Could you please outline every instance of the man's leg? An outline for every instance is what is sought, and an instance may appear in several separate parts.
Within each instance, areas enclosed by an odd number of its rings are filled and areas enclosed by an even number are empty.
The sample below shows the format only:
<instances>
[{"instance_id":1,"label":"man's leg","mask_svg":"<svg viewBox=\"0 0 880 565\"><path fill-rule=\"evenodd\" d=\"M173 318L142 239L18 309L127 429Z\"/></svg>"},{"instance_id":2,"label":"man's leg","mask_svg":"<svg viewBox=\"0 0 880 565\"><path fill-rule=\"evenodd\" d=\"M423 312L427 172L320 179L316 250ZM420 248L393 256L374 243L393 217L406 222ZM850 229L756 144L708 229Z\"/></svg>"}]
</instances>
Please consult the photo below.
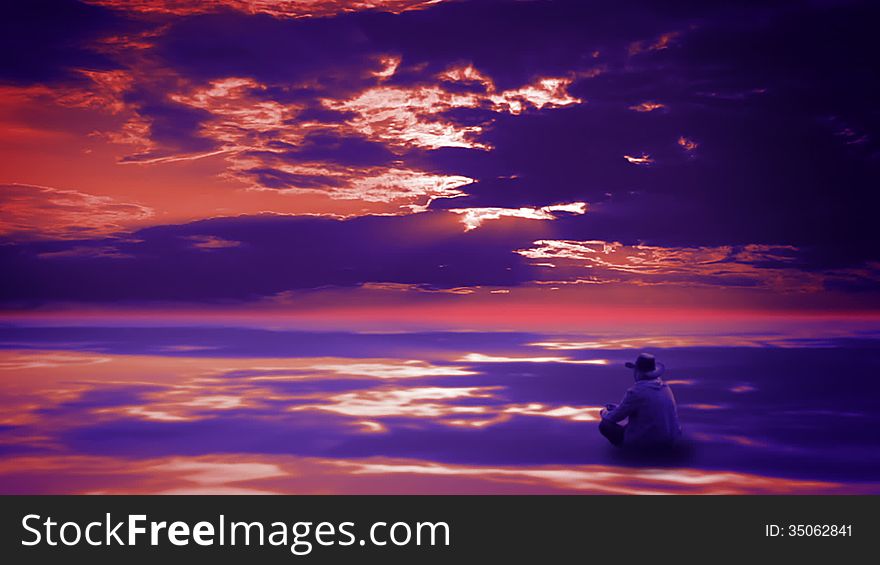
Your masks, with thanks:
<instances>
[{"instance_id":1,"label":"man's leg","mask_svg":"<svg viewBox=\"0 0 880 565\"><path fill-rule=\"evenodd\" d=\"M616 446L622 446L624 439L624 433L625 427L613 422L608 421L604 419L600 421L599 428L600 433L611 443Z\"/></svg>"}]
</instances>

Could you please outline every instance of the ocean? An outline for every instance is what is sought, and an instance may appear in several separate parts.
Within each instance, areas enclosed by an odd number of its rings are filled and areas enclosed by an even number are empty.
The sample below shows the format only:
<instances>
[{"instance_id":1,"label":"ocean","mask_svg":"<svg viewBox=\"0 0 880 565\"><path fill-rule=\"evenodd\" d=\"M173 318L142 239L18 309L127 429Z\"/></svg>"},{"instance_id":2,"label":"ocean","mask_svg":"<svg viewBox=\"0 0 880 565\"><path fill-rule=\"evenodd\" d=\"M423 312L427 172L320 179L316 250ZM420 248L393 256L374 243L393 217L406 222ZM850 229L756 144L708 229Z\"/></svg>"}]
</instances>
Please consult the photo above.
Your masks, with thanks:
<instances>
[{"instance_id":1,"label":"ocean","mask_svg":"<svg viewBox=\"0 0 880 565\"><path fill-rule=\"evenodd\" d=\"M666 336L467 331L393 332L317 332L277 328L153 325L134 327L7 325L0 327L0 490L4 493L576 493L580 494L633 493L880 493L880 340L869 332L819 338L780 334L737 333ZM661 456L633 454L611 447L597 431L598 411L608 402L619 402L633 378L624 363L649 350L667 367L664 376L675 394L685 438L675 451Z\"/></svg>"}]
</instances>

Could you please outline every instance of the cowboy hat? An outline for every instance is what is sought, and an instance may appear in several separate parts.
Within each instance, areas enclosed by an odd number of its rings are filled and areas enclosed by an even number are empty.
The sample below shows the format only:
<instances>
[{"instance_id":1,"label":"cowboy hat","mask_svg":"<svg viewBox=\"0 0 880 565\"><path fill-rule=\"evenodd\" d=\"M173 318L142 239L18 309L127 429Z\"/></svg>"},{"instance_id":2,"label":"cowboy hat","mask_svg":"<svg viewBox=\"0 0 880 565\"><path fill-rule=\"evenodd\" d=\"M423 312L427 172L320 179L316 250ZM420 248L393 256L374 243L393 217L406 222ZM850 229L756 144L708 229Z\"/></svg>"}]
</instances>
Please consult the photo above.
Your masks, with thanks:
<instances>
[{"instance_id":1,"label":"cowboy hat","mask_svg":"<svg viewBox=\"0 0 880 565\"><path fill-rule=\"evenodd\" d=\"M646 353L640 353L635 362L628 362L624 364L628 368L635 369L646 378L656 378L661 376L665 371L665 366L661 363L657 362L653 354Z\"/></svg>"}]
</instances>

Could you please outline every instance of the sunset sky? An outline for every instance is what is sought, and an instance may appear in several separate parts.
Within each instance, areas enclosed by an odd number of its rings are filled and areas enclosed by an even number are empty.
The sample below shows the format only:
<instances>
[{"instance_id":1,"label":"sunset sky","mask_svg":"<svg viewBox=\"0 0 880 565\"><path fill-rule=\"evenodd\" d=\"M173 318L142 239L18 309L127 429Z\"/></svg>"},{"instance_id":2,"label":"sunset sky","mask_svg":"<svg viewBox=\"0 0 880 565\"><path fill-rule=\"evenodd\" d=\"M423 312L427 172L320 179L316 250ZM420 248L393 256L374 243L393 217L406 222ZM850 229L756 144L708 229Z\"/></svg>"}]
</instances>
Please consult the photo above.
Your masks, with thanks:
<instances>
[{"instance_id":1,"label":"sunset sky","mask_svg":"<svg viewBox=\"0 0 880 565\"><path fill-rule=\"evenodd\" d=\"M880 237L880 125L876 2L813 1L371 0L24 0L2 3L0 40L0 493L172 492L387 493L880 493ZM620 400L634 376L624 365L646 350L665 365L684 431L681 457L654 469L620 457L596 429L603 405Z\"/></svg>"},{"instance_id":2,"label":"sunset sky","mask_svg":"<svg viewBox=\"0 0 880 565\"><path fill-rule=\"evenodd\" d=\"M869 2L656 2L388 0L221 0L37 0L6 4L0 28L0 254L3 316L184 318L276 316L318 326L415 327L430 323L449 328L573 327L584 322L631 323L780 317L791 320L874 319L880 306L880 255L875 234L880 203L875 21Z\"/></svg>"}]
</instances>

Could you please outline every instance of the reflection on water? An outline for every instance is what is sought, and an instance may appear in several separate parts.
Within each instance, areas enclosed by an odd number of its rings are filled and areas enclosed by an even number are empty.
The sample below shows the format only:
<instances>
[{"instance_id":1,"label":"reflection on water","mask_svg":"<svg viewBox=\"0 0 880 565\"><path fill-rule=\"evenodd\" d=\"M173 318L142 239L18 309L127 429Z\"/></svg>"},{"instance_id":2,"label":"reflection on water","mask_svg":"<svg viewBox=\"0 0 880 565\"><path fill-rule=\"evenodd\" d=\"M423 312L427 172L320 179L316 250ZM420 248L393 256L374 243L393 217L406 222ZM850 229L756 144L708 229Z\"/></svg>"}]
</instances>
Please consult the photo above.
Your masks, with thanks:
<instances>
[{"instance_id":1,"label":"reflection on water","mask_svg":"<svg viewBox=\"0 0 880 565\"><path fill-rule=\"evenodd\" d=\"M18 492L42 492L58 488L59 476L64 478L64 491L85 494L274 494L297 493L352 494L417 494L428 493L499 494L511 493L644 494L819 494L865 492L873 485L842 484L826 481L765 477L753 474L685 469L644 469L604 465L488 466L434 463L418 460L370 458L356 460L307 458L286 455L262 456L232 454L220 456L176 457L140 459L86 456L18 456L7 459L0 467L0 475L16 484Z\"/></svg>"},{"instance_id":2,"label":"reflection on water","mask_svg":"<svg viewBox=\"0 0 880 565\"><path fill-rule=\"evenodd\" d=\"M226 328L43 328L0 327L0 490L5 493L127 492L308 493L540 493L707 493L880 492L880 388L877 340L865 335L811 341L801 336L643 337L550 336L518 333L330 334ZM632 377L622 365L634 355L632 347L649 347L666 363L687 436L688 456L669 460L633 460L613 450L595 430L600 406L619 399Z\"/></svg>"}]
</instances>

